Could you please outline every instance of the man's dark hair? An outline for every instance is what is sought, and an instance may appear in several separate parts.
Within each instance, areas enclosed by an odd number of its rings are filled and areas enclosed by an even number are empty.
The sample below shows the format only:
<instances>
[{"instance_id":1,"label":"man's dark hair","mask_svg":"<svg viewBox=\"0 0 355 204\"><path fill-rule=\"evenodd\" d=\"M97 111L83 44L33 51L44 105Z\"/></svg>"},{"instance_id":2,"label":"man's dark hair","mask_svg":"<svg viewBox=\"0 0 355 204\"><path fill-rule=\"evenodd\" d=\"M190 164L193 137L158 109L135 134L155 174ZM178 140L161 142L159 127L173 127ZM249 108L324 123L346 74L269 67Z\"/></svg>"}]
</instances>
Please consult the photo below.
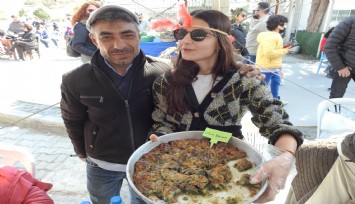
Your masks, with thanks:
<instances>
[{"instance_id":1,"label":"man's dark hair","mask_svg":"<svg viewBox=\"0 0 355 204\"><path fill-rule=\"evenodd\" d=\"M324 34L324 38L328 38L332 31L333 31L334 27L332 27Z\"/></svg>"},{"instance_id":2,"label":"man's dark hair","mask_svg":"<svg viewBox=\"0 0 355 204\"><path fill-rule=\"evenodd\" d=\"M256 5L258 5L259 9L263 10L264 13L267 14L270 12L270 7L269 9L270 5L268 2L260 2Z\"/></svg>"},{"instance_id":3,"label":"man's dark hair","mask_svg":"<svg viewBox=\"0 0 355 204\"><path fill-rule=\"evenodd\" d=\"M275 30L279 25L284 27L285 23L288 23L288 19L284 16L280 15L273 15L269 17L266 23L266 26L269 31Z\"/></svg>"}]
</instances>

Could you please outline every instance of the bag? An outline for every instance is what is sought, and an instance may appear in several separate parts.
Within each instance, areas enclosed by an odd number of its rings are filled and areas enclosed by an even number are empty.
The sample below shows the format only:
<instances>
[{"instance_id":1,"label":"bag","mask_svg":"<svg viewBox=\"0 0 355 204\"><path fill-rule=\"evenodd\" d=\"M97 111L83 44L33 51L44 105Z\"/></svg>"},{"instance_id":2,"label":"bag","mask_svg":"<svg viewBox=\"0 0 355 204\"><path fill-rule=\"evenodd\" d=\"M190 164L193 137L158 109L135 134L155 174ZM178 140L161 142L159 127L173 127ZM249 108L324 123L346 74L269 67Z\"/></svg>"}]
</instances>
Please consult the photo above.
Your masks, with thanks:
<instances>
[{"instance_id":1,"label":"bag","mask_svg":"<svg viewBox=\"0 0 355 204\"><path fill-rule=\"evenodd\" d=\"M81 55L81 54L72 48L72 39L71 37L68 41L67 45L66 46L66 51L68 56L73 57L80 57Z\"/></svg>"}]
</instances>

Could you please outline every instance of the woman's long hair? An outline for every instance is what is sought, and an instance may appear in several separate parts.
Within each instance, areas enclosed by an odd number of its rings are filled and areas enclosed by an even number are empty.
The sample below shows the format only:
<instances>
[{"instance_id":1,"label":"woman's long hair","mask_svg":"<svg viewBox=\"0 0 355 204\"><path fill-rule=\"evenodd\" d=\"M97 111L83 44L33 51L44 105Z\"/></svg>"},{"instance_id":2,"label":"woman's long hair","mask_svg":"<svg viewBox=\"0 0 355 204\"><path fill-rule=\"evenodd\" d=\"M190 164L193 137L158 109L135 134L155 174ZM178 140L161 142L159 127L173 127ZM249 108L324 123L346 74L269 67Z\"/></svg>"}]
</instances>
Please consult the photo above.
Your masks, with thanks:
<instances>
[{"instance_id":1,"label":"woman's long hair","mask_svg":"<svg viewBox=\"0 0 355 204\"><path fill-rule=\"evenodd\" d=\"M96 2L87 2L89 3L85 3L77 10L76 10L75 14L72 16L71 23L73 27L77 22L79 22L84 19L87 18L87 14L86 9L91 5L96 6L94 7L100 8L100 4Z\"/></svg>"},{"instance_id":2,"label":"woman's long hair","mask_svg":"<svg viewBox=\"0 0 355 204\"><path fill-rule=\"evenodd\" d=\"M182 59L181 52L177 57L174 62L174 68L171 74L171 80L168 86L166 98L167 102L167 110L169 114L180 113L182 114L188 112L188 107L187 103L184 98L186 86L190 84L195 80L198 73L200 69L199 65L192 61ZM228 36L215 32L218 42L219 49L216 64L212 72L214 81L219 77L223 77L232 69L239 69L235 62L234 57L234 49L228 37ZM192 17L200 19L208 23L209 27L220 30L229 34L231 33L231 24L229 18L224 14L218 11L214 10L196 10L191 13Z\"/></svg>"}]
</instances>

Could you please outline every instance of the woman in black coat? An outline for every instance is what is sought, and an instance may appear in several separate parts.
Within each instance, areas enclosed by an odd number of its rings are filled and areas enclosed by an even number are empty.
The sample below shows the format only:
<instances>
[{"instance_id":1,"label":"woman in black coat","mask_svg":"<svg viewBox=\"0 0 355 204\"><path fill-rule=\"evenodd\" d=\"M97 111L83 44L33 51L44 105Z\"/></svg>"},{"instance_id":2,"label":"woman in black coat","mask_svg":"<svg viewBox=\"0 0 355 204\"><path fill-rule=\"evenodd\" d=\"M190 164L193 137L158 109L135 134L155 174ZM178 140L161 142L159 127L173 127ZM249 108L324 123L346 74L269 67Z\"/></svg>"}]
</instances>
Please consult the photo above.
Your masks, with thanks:
<instances>
[{"instance_id":1,"label":"woman in black coat","mask_svg":"<svg viewBox=\"0 0 355 204\"><path fill-rule=\"evenodd\" d=\"M233 16L232 17L233 21L234 19L234 23L232 25L232 35L235 39L234 43L233 41L233 46L236 48L237 52L245 58L248 58L249 54L247 48L245 47L246 41L246 34L243 27L241 25L242 21L246 18L246 11L242 8L238 8L234 10L231 10ZM244 60L243 60L243 61L247 62Z\"/></svg>"},{"instance_id":2,"label":"woman in black coat","mask_svg":"<svg viewBox=\"0 0 355 204\"><path fill-rule=\"evenodd\" d=\"M87 2L89 3L85 3L76 11L71 20L71 23L74 28L74 37L72 38L71 45L73 49L79 53L80 53L82 62L86 63L90 62L93 55L97 49L97 48L92 42L89 36L89 32L86 27L86 22L91 12L92 12L100 7L100 4L96 2Z\"/></svg>"}]
</instances>

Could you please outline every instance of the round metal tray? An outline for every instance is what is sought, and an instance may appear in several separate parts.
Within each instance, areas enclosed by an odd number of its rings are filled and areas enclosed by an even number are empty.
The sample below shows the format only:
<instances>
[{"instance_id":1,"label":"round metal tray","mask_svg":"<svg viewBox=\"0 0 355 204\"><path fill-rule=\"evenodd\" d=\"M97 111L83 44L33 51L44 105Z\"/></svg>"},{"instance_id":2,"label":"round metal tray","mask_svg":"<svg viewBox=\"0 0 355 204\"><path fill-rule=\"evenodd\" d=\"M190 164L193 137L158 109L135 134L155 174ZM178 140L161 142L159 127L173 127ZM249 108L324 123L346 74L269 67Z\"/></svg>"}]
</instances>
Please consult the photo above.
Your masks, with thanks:
<instances>
[{"instance_id":1,"label":"round metal tray","mask_svg":"<svg viewBox=\"0 0 355 204\"><path fill-rule=\"evenodd\" d=\"M137 189L133 181L133 176L135 163L145 154L149 152L156 147L162 143L167 143L171 141L177 140L190 139L206 139L206 137L202 137L203 131L188 131L184 132L180 132L168 134L160 137L158 142L152 142L150 141L144 144L140 147L133 153L128 161L126 170L127 178L129 184L136 193L146 202L150 204L154 204L156 203L145 196ZM230 144L246 153L249 160L252 161L255 166L259 166L264 160L261 154L253 147L244 141L234 137L232 137L229 142ZM265 190L267 186L267 182L265 181L261 184L261 188L259 192L248 200L246 203L251 203L259 197Z\"/></svg>"}]
</instances>

